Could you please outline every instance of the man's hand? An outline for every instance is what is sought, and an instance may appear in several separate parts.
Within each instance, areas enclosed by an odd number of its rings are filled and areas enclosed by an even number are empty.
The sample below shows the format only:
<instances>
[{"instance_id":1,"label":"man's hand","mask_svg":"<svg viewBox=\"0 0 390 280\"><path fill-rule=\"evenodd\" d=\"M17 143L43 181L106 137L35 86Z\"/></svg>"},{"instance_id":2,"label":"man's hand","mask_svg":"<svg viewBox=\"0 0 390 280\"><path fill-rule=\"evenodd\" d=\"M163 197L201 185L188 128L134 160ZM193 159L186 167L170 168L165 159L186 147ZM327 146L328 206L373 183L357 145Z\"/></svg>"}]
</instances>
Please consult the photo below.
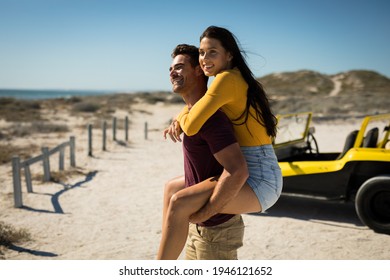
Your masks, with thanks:
<instances>
[{"instance_id":1,"label":"man's hand","mask_svg":"<svg viewBox=\"0 0 390 280\"><path fill-rule=\"evenodd\" d=\"M182 133L179 122L177 120L173 120L169 127L164 130L163 135L166 140L167 138L167 134L169 135L172 141L176 143L178 140L178 142L182 142L180 134Z\"/></svg>"},{"instance_id":2,"label":"man's hand","mask_svg":"<svg viewBox=\"0 0 390 280\"><path fill-rule=\"evenodd\" d=\"M218 182L214 189L208 202L198 211L190 216L190 222L197 223L205 221L217 213L236 213L229 210L236 211L237 206L233 206L234 209L226 209L225 206L234 199L244 185L249 175L248 173L247 164L240 147L238 143L234 143L214 154L215 157L224 168L222 175L218 178Z\"/></svg>"}]
</instances>

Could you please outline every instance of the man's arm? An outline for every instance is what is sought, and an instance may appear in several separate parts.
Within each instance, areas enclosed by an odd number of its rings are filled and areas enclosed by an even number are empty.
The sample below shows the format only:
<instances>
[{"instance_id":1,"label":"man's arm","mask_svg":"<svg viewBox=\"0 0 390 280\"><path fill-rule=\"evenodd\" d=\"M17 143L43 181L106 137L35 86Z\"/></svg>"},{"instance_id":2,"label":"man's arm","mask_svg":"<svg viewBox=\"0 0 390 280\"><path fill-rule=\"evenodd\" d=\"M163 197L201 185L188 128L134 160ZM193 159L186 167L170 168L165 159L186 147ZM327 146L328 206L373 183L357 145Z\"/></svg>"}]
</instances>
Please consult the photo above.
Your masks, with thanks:
<instances>
[{"instance_id":1,"label":"man's arm","mask_svg":"<svg viewBox=\"0 0 390 280\"><path fill-rule=\"evenodd\" d=\"M237 194L245 183L249 175L248 172L246 160L242 154L240 147L238 143L234 143L214 154L215 157L224 168L224 170L220 177L211 197L210 198L208 203L197 212L192 215L190 219L193 223L205 221L212 216L220 212L226 204L230 202Z\"/></svg>"}]
</instances>

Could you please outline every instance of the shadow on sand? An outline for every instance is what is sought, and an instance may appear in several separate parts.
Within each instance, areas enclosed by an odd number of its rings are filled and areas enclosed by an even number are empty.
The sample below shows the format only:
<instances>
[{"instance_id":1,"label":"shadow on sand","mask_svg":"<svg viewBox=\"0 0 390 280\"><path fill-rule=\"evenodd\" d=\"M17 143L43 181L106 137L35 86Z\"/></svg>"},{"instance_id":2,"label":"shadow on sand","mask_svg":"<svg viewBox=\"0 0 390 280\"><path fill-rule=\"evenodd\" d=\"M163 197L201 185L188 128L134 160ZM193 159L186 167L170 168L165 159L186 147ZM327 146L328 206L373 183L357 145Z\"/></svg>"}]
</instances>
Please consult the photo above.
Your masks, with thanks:
<instances>
[{"instance_id":1,"label":"shadow on sand","mask_svg":"<svg viewBox=\"0 0 390 280\"><path fill-rule=\"evenodd\" d=\"M318 222L328 223L332 222L349 224L360 227L364 226L361 222L356 213L355 208L353 203L349 202L331 201L312 198L282 195L276 204L264 213L260 214L252 214L255 215L263 215L275 217L285 217L302 220L315 220Z\"/></svg>"},{"instance_id":2,"label":"shadow on sand","mask_svg":"<svg viewBox=\"0 0 390 280\"><path fill-rule=\"evenodd\" d=\"M72 185L64 184L66 183L58 182L65 188L53 194L43 194L45 195L49 195L51 196L51 200L54 210L54 211L45 210L41 209L37 209L27 206L22 206L21 210L22 209L34 212L44 213L59 214L64 214L64 212L59 202L59 197L66 192L78 187L80 187L85 183L89 182L90 181L94 178L98 171L92 171L94 172L89 172L86 176L84 180L78 182Z\"/></svg>"},{"instance_id":3,"label":"shadow on sand","mask_svg":"<svg viewBox=\"0 0 390 280\"><path fill-rule=\"evenodd\" d=\"M54 211L45 210L41 209L37 209L27 206L22 206L21 210L22 209L34 212L56 214L65 214L59 202L59 197L64 193L70 190L75 188L80 187L85 183L91 181L97 173L97 171L92 171L94 172L89 172L86 176L84 180L78 182L72 185L61 183L60 184L64 186L64 189L56 193L52 194L53 195L44 193L43 195L47 195L51 196L51 200L54 210ZM15 244L11 244L6 247L9 249L21 253L27 253L35 256L46 257L57 257L58 255L54 253L35 250L29 249L14 245Z\"/></svg>"},{"instance_id":4,"label":"shadow on sand","mask_svg":"<svg viewBox=\"0 0 390 280\"><path fill-rule=\"evenodd\" d=\"M12 244L6 247L10 250L12 250L21 253L27 253L35 256L46 257L57 257L58 255L54 253L41 251L28 249L18 246Z\"/></svg>"}]
</instances>

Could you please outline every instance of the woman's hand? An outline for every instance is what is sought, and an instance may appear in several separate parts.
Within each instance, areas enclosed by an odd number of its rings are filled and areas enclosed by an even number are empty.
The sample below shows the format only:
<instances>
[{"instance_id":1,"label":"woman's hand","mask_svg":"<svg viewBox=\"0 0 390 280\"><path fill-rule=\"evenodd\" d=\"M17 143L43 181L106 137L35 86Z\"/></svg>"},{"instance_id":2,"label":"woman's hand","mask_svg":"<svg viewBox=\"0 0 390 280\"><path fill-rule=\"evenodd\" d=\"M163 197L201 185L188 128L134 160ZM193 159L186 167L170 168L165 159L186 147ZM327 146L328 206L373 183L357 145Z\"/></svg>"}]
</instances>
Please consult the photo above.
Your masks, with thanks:
<instances>
[{"instance_id":1,"label":"woman's hand","mask_svg":"<svg viewBox=\"0 0 390 280\"><path fill-rule=\"evenodd\" d=\"M180 134L182 133L179 122L177 120L173 120L169 127L164 130L163 135L166 140L167 138L167 134L169 135L172 141L176 143L177 141L182 142Z\"/></svg>"}]
</instances>

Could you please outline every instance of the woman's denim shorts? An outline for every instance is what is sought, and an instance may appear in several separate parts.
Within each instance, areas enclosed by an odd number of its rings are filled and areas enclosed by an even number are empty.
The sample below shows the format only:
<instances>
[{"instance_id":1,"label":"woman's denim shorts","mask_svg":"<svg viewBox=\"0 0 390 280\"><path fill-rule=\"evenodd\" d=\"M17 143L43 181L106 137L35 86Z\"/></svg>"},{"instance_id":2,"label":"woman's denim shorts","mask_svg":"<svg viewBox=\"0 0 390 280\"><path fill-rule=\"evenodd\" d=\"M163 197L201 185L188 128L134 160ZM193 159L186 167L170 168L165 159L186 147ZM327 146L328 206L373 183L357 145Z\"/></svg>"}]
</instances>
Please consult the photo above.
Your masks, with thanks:
<instances>
[{"instance_id":1,"label":"woman's denim shorts","mask_svg":"<svg viewBox=\"0 0 390 280\"><path fill-rule=\"evenodd\" d=\"M247 179L247 183L254 191L259 200L263 212L270 208L279 198L282 190L283 180L281 171L272 145L261 145L263 146L241 147L243 154L246 159L249 173L249 178Z\"/></svg>"}]
</instances>

